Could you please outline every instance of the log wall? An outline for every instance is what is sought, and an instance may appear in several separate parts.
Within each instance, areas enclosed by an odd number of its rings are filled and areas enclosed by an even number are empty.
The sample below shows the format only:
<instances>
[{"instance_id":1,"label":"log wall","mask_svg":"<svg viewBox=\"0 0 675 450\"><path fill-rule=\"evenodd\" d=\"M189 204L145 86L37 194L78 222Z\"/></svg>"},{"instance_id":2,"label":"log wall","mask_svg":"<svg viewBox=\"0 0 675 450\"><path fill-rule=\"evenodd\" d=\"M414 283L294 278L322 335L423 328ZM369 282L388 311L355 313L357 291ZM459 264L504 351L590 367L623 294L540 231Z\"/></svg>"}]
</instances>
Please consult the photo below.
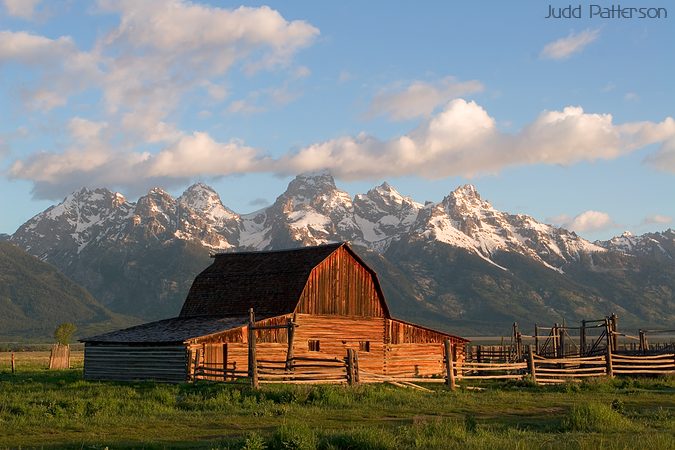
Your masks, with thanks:
<instances>
[{"instance_id":1,"label":"log wall","mask_svg":"<svg viewBox=\"0 0 675 450\"><path fill-rule=\"evenodd\" d=\"M302 293L296 312L310 314L326 314L344 316L362 316L384 317L386 309L384 301L376 287L373 275L350 254L351 253L342 246L312 270Z\"/></svg>"},{"instance_id":2,"label":"log wall","mask_svg":"<svg viewBox=\"0 0 675 450\"><path fill-rule=\"evenodd\" d=\"M297 357L332 358L344 359L348 349L358 350L360 369L367 372L390 375L423 376L442 375L444 370L444 356L443 343L448 336L438 332L403 322L381 317L350 317L326 315L296 314L294 320L297 325L294 336L293 354ZM248 367L247 336L246 326L235 330L210 337L191 346L191 350L200 349L200 363L221 368L223 361L223 343L227 342L227 364L236 363L237 370L244 370ZM288 347L286 328L268 330L257 330L257 360L285 361ZM450 340L455 344L455 359L461 363L464 358L464 340L450 336ZM256 322L258 326L283 325L293 316L289 315ZM319 345L319 351L310 351L310 340L313 346Z\"/></svg>"},{"instance_id":3,"label":"log wall","mask_svg":"<svg viewBox=\"0 0 675 450\"><path fill-rule=\"evenodd\" d=\"M162 346L154 345L135 346L85 343L84 376L85 380L118 380L122 381L141 380L151 380L165 382L184 382L187 378L187 356L186 347L181 345Z\"/></svg>"}]
</instances>

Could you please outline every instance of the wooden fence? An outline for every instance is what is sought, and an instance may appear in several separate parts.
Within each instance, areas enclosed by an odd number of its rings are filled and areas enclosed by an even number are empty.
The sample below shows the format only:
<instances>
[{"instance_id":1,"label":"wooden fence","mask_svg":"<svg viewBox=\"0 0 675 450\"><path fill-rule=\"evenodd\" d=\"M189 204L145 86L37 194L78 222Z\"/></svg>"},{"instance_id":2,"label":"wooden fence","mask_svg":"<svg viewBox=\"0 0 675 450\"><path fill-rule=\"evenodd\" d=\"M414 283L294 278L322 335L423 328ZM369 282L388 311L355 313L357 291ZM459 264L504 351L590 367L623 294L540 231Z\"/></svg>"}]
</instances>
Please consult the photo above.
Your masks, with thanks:
<instances>
[{"instance_id":1,"label":"wooden fence","mask_svg":"<svg viewBox=\"0 0 675 450\"><path fill-rule=\"evenodd\" d=\"M612 355L612 368L613 374L632 375L645 375L654 374L675 373L675 354L665 354L653 356L638 356Z\"/></svg>"},{"instance_id":2,"label":"wooden fence","mask_svg":"<svg viewBox=\"0 0 675 450\"><path fill-rule=\"evenodd\" d=\"M507 362L496 362L490 363L471 361L465 362L456 368L456 378L458 382L465 380L481 380L522 379L529 378L538 384L552 384L579 381L592 377L611 377L619 375L637 376L644 375L668 375L675 374L675 354L628 356L609 352L604 355L584 357L552 358L543 358L530 352L526 362L521 363Z\"/></svg>"}]
</instances>

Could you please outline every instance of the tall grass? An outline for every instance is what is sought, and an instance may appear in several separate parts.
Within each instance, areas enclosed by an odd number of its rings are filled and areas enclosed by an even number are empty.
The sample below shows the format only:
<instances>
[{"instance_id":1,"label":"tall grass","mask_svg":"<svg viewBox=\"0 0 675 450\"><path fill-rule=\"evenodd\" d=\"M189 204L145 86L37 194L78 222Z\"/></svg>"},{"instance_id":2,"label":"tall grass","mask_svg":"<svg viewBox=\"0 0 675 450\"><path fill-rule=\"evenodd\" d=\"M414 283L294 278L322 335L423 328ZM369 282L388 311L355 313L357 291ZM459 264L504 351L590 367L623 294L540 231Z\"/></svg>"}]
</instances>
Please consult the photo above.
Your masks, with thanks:
<instances>
[{"instance_id":1,"label":"tall grass","mask_svg":"<svg viewBox=\"0 0 675 450\"><path fill-rule=\"evenodd\" d=\"M434 392L428 393L385 385L355 386L305 386L267 385L257 392L242 384L199 383L175 385L141 382L134 383L90 382L82 381L80 370L58 371L34 370L13 374L0 371L0 448L26 446L142 447L146 448L181 447L268 449L298 449L501 448L616 448L615 442L627 442L627 447L675 449L675 378L645 379L627 382L612 380L569 386L541 387L503 383L484 385L485 391L449 391L438 385L429 386Z\"/></svg>"}]
</instances>

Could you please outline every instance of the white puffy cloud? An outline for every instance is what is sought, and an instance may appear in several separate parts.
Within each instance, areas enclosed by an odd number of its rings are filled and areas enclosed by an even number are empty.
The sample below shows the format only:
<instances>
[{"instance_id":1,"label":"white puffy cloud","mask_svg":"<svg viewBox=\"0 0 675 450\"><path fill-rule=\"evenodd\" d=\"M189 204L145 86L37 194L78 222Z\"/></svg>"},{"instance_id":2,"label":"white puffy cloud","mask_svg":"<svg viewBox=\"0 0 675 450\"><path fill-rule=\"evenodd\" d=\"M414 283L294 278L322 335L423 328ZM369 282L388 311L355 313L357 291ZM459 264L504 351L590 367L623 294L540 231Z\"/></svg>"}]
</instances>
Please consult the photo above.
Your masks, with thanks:
<instances>
[{"instance_id":1,"label":"white puffy cloud","mask_svg":"<svg viewBox=\"0 0 675 450\"><path fill-rule=\"evenodd\" d=\"M607 213L593 210L588 210L576 216L570 221L562 224L562 227L577 232L588 232L604 230L617 226Z\"/></svg>"},{"instance_id":2,"label":"white puffy cloud","mask_svg":"<svg viewBox=\"0 0 675 450\"><path fill-rule=\"evenodd\" d=\"M443 110L405 135L384 141L365 134L343 137L311 145L284 157L279 162L279 170L289 173L328 169L338 176L348 179L377 178L388 176L416 175L428 178L440 178L448 176L472 176L496 173L508 166L539 164L558 164L567 165L582 161L615 158L639 148L675 137L675 122L671 117L659 123L638 122L615 125L610 114L588 114L579 107L567 107L560 111L544 111L531 123L515 134L507 134L498 130L492 117L478 103L457 99L448 103Z\"/></svg>"},{"instance_id":3,"label":"white puffy cloud","mask_svg":"<svg viewBox=\"0 0 675 450\"><path fill-rule=\"evenodd\" d=\"M654 214L656 215L651 215L644 218L642 222L642 224L649 225L659 224L659 225L672 223L673 219L672 217L658 214Z\"/></svg>"},{"instance_id":4,"label":"white puffy cloud","mask_svg":"<svg viewBox=\"0 0 675 450\"><path fill-rule=\"evenodd\" d=\"M382 140L364 133L354 136L345 136L313 144L274 159L239 142L219 143L204 133L183 134L169 126L156 128L157 136L154 142L164 144L159 152L125 150L116 152L102 138L110 132L109 125L75 120L69 125L75 144L72 149L62 153L41 153L15 163L11 170L11 177L33 180L38 195L60 196L66 192L64 183L87 179L113 186L158 184L157 179L170 183L199 176L215 176L251 172L266 172L289 174L326 169L342 179L368 179L410 175L434 179L450 176L472 177L484 174L494 174L509 166L544 164L569 165L582 161L606 160L613 159L651 144L662 144L652 158L675 154L675 120L669 117L661 122L636 122L615 124L611 115L586 113L579 107L567 107L560 111L544 111L529 124L516 133L506 133L499 130L494 119L476 102L457 99L448 103L444 109L404 135ZM243 102L239 108L257 107ZM159 121L140 127L145 130ZM146 136L146 141L153 141L152 136Z\"/></svg>"},{"instance_id":5,"label":"white puffy cloud","mask_svg":"<svg viewBox=\"0 0 675 450\"><path fill-rule=\"evenodd\" d=\"M567 58L574 54L582 51L587 46L593 42L599 37L600 31L599 29L588 29L578 33L572 32L566 37L556 40L545 45L540 54L542 58L559 60Z\"/></svg>"},{"instance_id":6,"label":"white puffy cloud","mask_svg":"<svg viewBox=\"0 0 675 450\"><path fill-rule=\"evenodd\" d=\"M182 0L107 1L101 0L98 4L99 11L119 16L119 24L87 51L79 50L70 37L50 38L23 32L0 31L0 64L21 64L33 70L18 90L27 105L43 110L65 105L72 94L91 88L100 90L111 127L116 127L132 141L169 143L177 138L177 132L171 122L172 114L188 93L202 88L211 102L221 102L229 95L222 80L236 64L248 72L265 69L287 68L296 51L309 45L319 33L318 29L301 20L288 21L277 12L268 7L241 7L233 10L196 4ZM289 77L308 75L308 69L301 67L291 71Z\"/></svg>"},{"instance_id":7,"label":"white puffy cloud","mask_svg":"<svg viewBox=\"0 0 675 450\"><path fill-rule=\"evenodd\" d=\"M446 103L450 100L484 90L483 84L476 80L461 82L452 77L447 77L434 83L415 81L403 88L390 88L376 95L370 105L368 116L384 115L394 120L405 120L423 116L430 116L439 105Z\"/></svg>"},{"instance_id":8,"label":"white puffy cloud","mask_svg":"<svg viewBox=\"0 0 675 450\"><path fill-rule=\"evenodd\" d=\"M36 7L42 0L2 0L2 4L3 3L8 15L25 19L32 19L34 16Z\"/></svg>"},{"instance_id":9,"label":"white puffy cloud","mask_svg":"<svg viewBox=\"0 0 675 450\"><path fill-rule=\"evenodd\" d=\"M268 167L268 159L259 155L258 151L237 141L219 142L205 133L199 132L183 136L173 143L157 152L121 151L110 148L100 137L107 126L83 120L71 121L70 128L79 146L75 146L61 153L36 153L24 160L15 161L9 170L10 178L29 179L34 183L33 193L36 198L57 198L82 186L107 186L112 188L123 187L132 192L141 192L152 186L161 185L168 187L180 185L195 177L218 177L233 174L264 170Z\"/></svg>"},{"instance_id":10,"label":"white puffy cloud","mask_svg":"<svg viewBox=\"0 0 675 450\"><path fill-rule=\"evenodd\" d=\"M666 172L675 173L675 137L669 137L660 147L658 151L645 157L645 162L652 167L658 170Z\"/></svg>"}]
</instances>

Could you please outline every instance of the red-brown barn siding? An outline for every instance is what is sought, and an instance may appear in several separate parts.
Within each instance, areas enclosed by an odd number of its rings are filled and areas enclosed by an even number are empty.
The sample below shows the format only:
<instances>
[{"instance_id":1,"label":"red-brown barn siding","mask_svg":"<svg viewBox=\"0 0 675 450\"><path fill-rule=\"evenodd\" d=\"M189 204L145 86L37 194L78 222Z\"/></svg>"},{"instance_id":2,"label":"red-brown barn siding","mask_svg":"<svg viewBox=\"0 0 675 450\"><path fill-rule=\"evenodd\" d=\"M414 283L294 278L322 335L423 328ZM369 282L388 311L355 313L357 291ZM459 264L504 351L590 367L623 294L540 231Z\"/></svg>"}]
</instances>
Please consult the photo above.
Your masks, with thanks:
<instances>
[{"instance_id":1,"label":"red-brown barn siding","mask_svg":"<svg viewBox=\"0 0 675 450\"><path fill-rule=\"evenodd\" d=\"M396 320L379 317L363 317L307 314L296 314L293 352L295 356L344 358L348 348L359 351L360 370L391 375L422 376L442 375L444 370L444 339L449 338L455 345L457 359L464 359L464 340L435 331ZM192 349L201 349L202 362L220 367L223 360L223 343L228 341L227 352L228 363L236 362L237 370L246 370L248 362L246 326L217 335L198 339ZM257 359L281 361L287 357L287 331L283 329L257 330ZM260 321L256 325L284 325L293 315L288 315ZM320 342L320 351L309 351L309 340ZM369 352L363 349L367 341Z\"/></svg>"},{"instance_id":2,"label":"red-brown barn siding","mask_svg":"<svg viewBox=\"0 0 675 450\"><path fill-rule=\"evenodd\" d=\"M356 260L344 246L335 251L312 270L309 276L296 308L296 312L310 314L326 314L342 316L384 317L383 301L376 287L372 273Z\"/></svg>"}]
</instances>

